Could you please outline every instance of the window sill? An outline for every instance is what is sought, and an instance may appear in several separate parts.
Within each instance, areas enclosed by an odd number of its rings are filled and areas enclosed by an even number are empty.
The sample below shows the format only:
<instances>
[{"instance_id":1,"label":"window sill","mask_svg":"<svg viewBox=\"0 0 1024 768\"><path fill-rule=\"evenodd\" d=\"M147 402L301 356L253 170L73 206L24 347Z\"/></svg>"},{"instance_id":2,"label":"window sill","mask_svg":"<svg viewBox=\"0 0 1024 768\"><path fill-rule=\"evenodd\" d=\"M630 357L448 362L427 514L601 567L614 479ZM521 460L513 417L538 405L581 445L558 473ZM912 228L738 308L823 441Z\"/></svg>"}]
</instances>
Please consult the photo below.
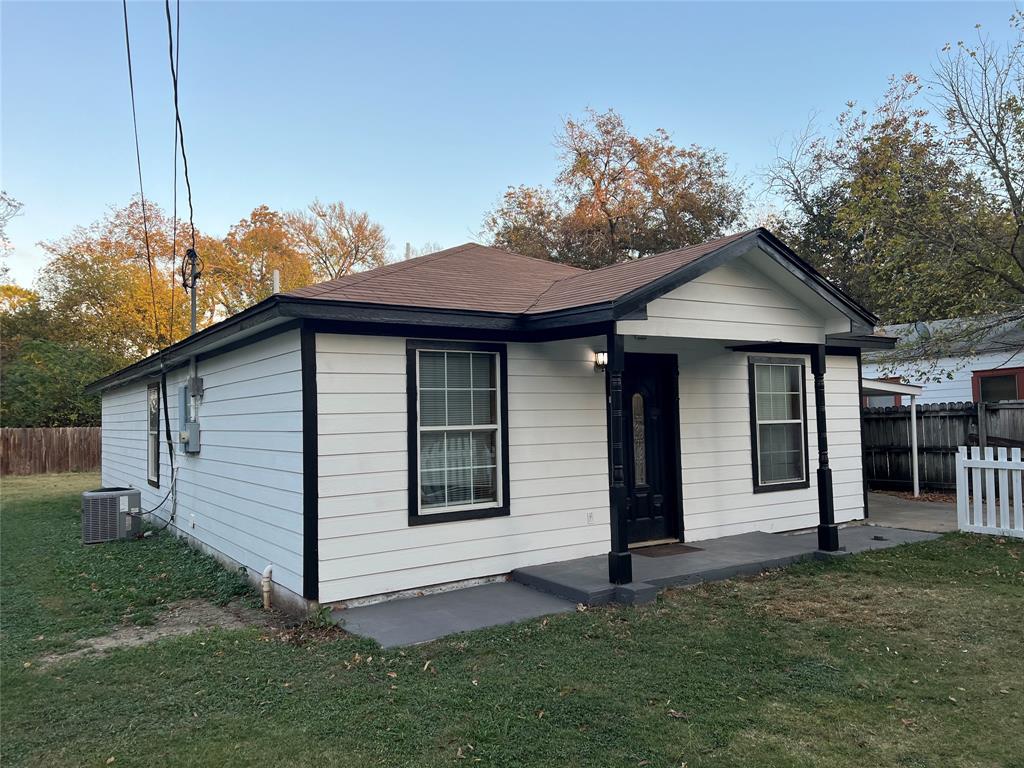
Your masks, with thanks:
<instances>
[{"instance_id":1,"label":"window sill","mask_svg":"<svg viewBox=\"0 0 1024 768\"><path fill-rule=\"evenodd\" d=\"M753 488L753 493L757 494L762 493L785 491L810 488L809 480L802 481L762 485L755 484Z\"/></svg>"},{"instance_id":2,"label":"window sill","mask_svg":"<svg viewBox=\"0 0 1024 768\"><path fill-rule=\"evenodd\" d=\"M155 481L147 478L147 482L151 487L159 489L160 485L159 481Z\"/></svg>"},{"instance_id":3,"label":"window sill","mask_svg":"<svg viewBox=\"0 0 1024 768\"><path fill-rule=\"evenodd\" d=\"M505 506L480 509L475 509L433 513L409 513L409 526L480 519L508 516L510 512L509 507Z\"/></svg>"}]
</instances>

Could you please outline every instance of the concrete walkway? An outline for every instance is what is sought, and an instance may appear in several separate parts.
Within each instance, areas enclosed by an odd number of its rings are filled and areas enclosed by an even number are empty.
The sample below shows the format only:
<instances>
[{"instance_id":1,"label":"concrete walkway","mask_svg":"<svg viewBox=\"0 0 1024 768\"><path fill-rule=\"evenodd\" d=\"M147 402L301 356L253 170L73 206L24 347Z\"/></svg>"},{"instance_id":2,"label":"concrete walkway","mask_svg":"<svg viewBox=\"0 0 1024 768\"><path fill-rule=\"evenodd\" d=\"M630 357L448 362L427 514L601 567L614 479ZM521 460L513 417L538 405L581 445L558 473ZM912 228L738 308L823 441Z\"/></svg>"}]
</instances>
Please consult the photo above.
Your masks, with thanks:
<instances>
[{"instance_id":1,"label":"concrete walkway","mask_svg":"<svg viewBox=\"0 0 1024 768\"><path fill-rule=\"evenodd\" d=\"M898 496L872 491L869 495L869 524L879 526L942 533L958 530L955 505L948 503L944 503L910 500Z\"/></svg>"},{"instance_id":2,"label":"concrete walkway","mask_svg":"<svg viewBox=\"0 0 1024 768\"><path fill-rule=\"evenodd\" d=\"M516 622L541 616L575 610L575 604L512 582L499 582L418 597L411 597L342 610L337 609L331 614L348 632L373 638L385 648L422 643L455 633Z\"/></svg>"},{"instance_id":3,"label":"concrete walkway","mask_svg":"<svg viewBox=\"0 0 1024 768\"><path fill-rule=\"evenodd\" d=\"M348 632L373 638L385 648L417 644L456 633L575 610L576 604L641 603L653 601L663 586L686 585L750 575L802 560L826 555L818 552L815 531L792 534L773 534L757 532L692 543L698 550L659 557L644 556L642 548L633 552L634 583L617 587L608 583L607 556L596 556L514 570L512 582L501 582L334 611L333 616ZM937 538L935 534L906 530L851 526L840 531L840 542L847 554Z\"/></svg>"}]
</instances>

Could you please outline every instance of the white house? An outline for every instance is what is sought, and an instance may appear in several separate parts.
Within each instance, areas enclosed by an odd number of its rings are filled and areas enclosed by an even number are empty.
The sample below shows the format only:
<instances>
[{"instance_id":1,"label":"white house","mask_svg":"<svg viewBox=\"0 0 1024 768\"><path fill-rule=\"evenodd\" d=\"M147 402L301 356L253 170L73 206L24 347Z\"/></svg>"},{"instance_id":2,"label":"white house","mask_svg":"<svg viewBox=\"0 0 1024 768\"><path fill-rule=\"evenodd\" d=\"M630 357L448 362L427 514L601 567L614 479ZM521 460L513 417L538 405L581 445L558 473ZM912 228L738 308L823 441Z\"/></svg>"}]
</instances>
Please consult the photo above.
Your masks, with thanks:
<instances>
[{"instance_id":1,"label":"white house","mask_svg":"<svg viewBox=\"0 0 1024 768\"><path fill-rule=\"evenodd\" d=\"M503 574L520 567L608 553L610 581L631 581L630 547L669 540L692 541L757 530L775 532L818 526L820 547L838 549L837 524L865 517L859 396L861 350L895 343L873 335L875 317L830 284L766 230L759 229L591 272L470 244L272 297L91 386L103 396L103 484L141 487L144 505L200 546L257 574L270 564L277 595L297 601L339 602Z\"/></svg>"},{"instance_id":2,"label":"white house","mask_svg":"<svg viewBox=\"0 0 1024 768\"><path fill-rule=\"evenodd\" d=\"M964 327L964 321L955 319L879 327L879 333L900 338L901 347L908 347L908 353L899 355L898 361L886 362L886 352L867 353L862 364L866 378L915 383L923 388L918 403L986 402L1024 399L1024 329L1019 320L997 323L979 339L958 338L957 329ZM946 334L950 336L943 357L927 357L922 354L914 354L913 350L932 334ZM868 397L867 406L907 405L898 395Z\"/></svg>"}]
</instances>

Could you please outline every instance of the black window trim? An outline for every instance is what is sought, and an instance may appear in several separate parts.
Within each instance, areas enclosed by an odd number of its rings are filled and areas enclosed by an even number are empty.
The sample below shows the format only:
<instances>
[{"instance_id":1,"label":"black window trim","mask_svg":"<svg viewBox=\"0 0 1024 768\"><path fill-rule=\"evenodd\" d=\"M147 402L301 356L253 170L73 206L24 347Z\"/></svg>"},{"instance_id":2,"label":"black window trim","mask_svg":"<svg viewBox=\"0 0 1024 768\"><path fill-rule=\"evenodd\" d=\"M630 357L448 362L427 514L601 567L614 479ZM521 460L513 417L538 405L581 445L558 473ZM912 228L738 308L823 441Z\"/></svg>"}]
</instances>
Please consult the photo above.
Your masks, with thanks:
<instances>
[{"instance_id":1,"label":"black window trim","mask_svg":"<svg viewBox=\"0 0 1024 768\"><path fill-rule=\"evenodd\" d=\"M407 388L408 516L409 525L420 525L508 516L510 512L507 346L503 344L420 339L407 339ZM499 437L501 449L500 479L501 493L500 504L493 507L448 512L420 513L418 401L417 354L421 350L456 351L494 353L498 356L499 422Z\"/></svg>"},{"instance_id":2,"label":"black window trim","mask_svg":"<svg viewBox=\"0 0 1024 768\"><path fill-rule=\"evenodd\" d=\"M748 356L748 385L752 476L753 494L810 488L810 461L808 439L808 405L806 389L806 360L802 358L793 358L769 356ZM760 364L800 365L800 383L803 408L802 421L803 429L804 479L800 481L762 484L759 479L759 455L756 401L755 366Z\"/></svg>"},{"instance_id":3,"label":"black window trim","mask_svg":"<svg viewBox=\"0 0 1024 768\"><path fill-rule=\"evenodd\" d=\"M147 384L146 395L146 448L147 482L151 487L160 488L160 481L161 463L160 458L161 446L159 416L160 416L161 400L160 384L156 382ZM155 469L156 480L152 479L149 465L150 455L150 442L152 431L150 419L149 400L151 391L155 391L157 398L157 425L156 436Z\"/></svg>"}]
</instances>

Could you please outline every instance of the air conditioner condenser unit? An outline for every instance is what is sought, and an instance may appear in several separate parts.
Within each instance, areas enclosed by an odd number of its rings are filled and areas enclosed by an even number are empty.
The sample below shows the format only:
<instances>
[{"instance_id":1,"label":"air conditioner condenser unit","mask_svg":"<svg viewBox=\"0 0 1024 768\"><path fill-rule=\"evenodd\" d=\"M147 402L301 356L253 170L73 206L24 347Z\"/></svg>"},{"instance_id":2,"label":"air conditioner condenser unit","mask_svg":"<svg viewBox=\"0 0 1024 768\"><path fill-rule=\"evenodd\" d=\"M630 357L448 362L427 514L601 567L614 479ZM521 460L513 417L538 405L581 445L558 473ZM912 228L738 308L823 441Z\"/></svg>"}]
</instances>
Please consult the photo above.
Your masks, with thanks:
<instances>
[{"instance_id":1,"label":"air conditioner condenser unit","mask_svg":"<svg viewBox=\"0 0 1024 768\"><path fill-rule=\"evenodd\" d=\"M128 487L105 487L82 493L81 520L83 545L137 537L141 532L141 491Z\"/></svg>"}]
</instances>

